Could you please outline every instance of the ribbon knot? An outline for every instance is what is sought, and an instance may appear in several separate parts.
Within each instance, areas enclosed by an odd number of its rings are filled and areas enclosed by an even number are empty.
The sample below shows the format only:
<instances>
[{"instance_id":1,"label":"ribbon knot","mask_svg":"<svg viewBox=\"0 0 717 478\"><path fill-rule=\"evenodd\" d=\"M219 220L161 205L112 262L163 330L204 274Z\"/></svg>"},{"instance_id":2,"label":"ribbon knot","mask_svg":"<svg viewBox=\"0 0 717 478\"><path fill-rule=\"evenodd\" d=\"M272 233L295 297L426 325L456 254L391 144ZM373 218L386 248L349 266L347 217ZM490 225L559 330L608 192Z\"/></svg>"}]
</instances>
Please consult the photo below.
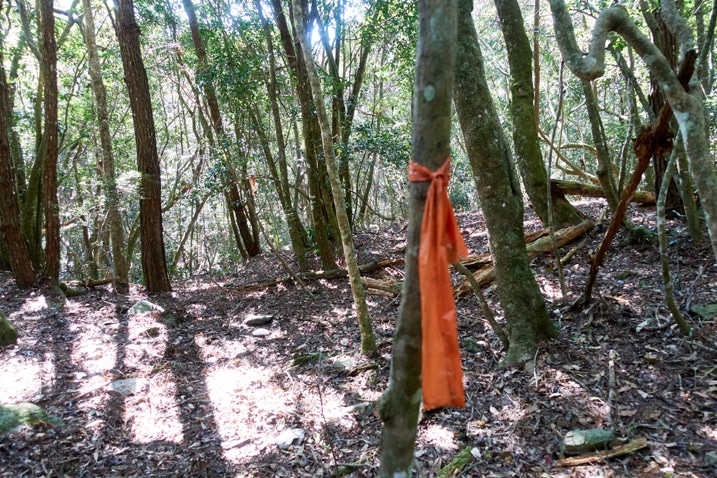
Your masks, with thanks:
<instances>
[{"instance_id":1,"label":"ribbon knot","mask_svg":"<svg viewBox=\"0 0 717 478\"><path fill-rule=\"evenodd\" d=\"M446 188L450 175L450 156L435 172L410 160L409 167L409 182L431 181L426 200L421 230L421 238L419 250L419 278L421 294L422 328L422 387L424 406L427 410L448 406L465 406L460 353L458 342L456 313L448 267L449 263L457 262L459 257L468 255Z\"/></svg>"}]
</instances>

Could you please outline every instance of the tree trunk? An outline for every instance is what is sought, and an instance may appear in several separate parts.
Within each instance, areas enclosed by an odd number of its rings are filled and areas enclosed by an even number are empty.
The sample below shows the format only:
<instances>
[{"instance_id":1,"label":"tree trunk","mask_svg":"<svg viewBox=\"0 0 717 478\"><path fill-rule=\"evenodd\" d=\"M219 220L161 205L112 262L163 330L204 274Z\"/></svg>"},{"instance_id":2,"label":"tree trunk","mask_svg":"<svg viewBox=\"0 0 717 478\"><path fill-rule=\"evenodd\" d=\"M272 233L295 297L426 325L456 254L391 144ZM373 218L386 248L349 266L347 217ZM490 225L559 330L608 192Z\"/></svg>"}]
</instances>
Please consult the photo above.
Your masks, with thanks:
<instances>
[{"instance_id":1,"label":"tree trunk","mask_svg":"<svg viewBox=\"0 0 717 478\"><path fill-rule=\"evenodd\" d=\"M116 293L125 294L129 292L129 282L127 261L125 255L125 241L124 230L119 209L120 200L117 187L114 161L105 86L102 78L101 65L97 50L94 17L90 0L83 0L84 20L84 37L88 52L88 63L93 93L96 103L97 116L101 147L102 159L98 162L103 182L103 189L107 211L107 219L110 231L113 270L113 286Z\"/></svg>"},{"instance_id":2,"label":"tree trunk","mask_svg":"<svg viewBox=\"0 0 717 478\"><path fill-rule=\"evenodd\" d=\"M238 186L242 180L231 162L230 155L225 146L226 142L226 134L213 82L205 78L202 85L209 109L213 131L216 133L216 144L220 149L224 161L230 173L229 195L232 200L230 204L238 227L239 227L246 251L250 257L258 255L261 251L258 239L258 229L253 227L249 221L250 214L247 214L246 203L242 201L242 196ZM201 76L207 67L206 54L201 37L193 3L189 0L182 0L186 12L199 65L198 71ZM256 233L251 233L252 228Z\"/></svg>"},{"instance_id":3,"label":"tree trunk","mask_svg":"<svg viewBox=\"0 0 717 478\"><path fill-rule=\"evenodd\" d=\"M685 212L680 194L673 178L665 176L670 155L670 151L658 151L652 159L654 175L654 191L659 201L659 194L662 189L662 183L665 178L669 181L665 203L665 213L668 218L674 217L674 211L683 216ZM652 14L661 33L653 37L654 44L663 54L674 71L677 66L678 48L675 36L668 28L659 10ZM652 88L648 99L655 114L659 113L665 103L665 97L658 83L653 77L651 83Z\"/></svg>"},{"instance_id":4,"label":"tree trunk","mask_svg":"<svg viewBox=\"0 0 717 478\"><path fill-rule=\"evenodd\" d=\"M524 240L522 195L514 173L510 155L484 74L483 60L471 14L472 0L459 0L458 31L459 44L456 65L455 104L465 141L490 239L490 248L494 259L498 296L507 321L510 343L504 363L515 363L532 358L538 343L541 339L557 336L557 331L549 318L543 297L531 271Z\"/></svg>"},{"instance_id":5,"label":"tree trunk","mask_svg":"<svg viewBox=\"0 0 717 478\"><path fill-rule=\"evenodd\" d=\"M311 201L311 216L314 228L314 235L318 248L323 268L328 270L338 268L328 236L329 219L326 212L331 210L324 207L324 188L322 184L323 176L319 167L318 154L316 148L320 141L319 128L316 121L310 87L308 82L305 63L301 55L296 55L299 48L292 38L284 11L280 0L273 0L274 17L277 24L289 66L294 81L296 94L301 108L302 126L304 141L304 157L307 167L307 177Z\"/></svg>"},{"instance_id":6,"label":"tree trunk","mask_svg":"<svg viewBox=\"0 0 717 478\"><path fill-rule=\"evenodd\" d=\"M269 69L266 81L266 86L269 96L274 127L276 136L278 159L278 169L274 175L278 177L279 182L276 187L285 216L293 250L298 261L300 270L309 270L309 263L306 257L306 232L298 214L295 204L292 200L289 183L286 153L286 147L280 113L278 98L278 89L276 77L276 62L272 37L269 24L263 14L260 1L257 1L257 10L263 27L269 60ZM266 146L267 161L271 164L270 158L271 154L267 141L262 141Z\"/></svg>"},{"instance_id":7,"label":"tree trunk","mask_svg":"<svg viewBox=\"0 0 717 478\"><path fill-rule=\"evenodd\" d=\"M520 171L526 190L536 212L545 226L549 224L548 218L547 175L540 148L534 103L532 64L532 53L518 2L514 0L495 0L504 39L506 44L511 75L511 91L510 112L513 124L513 141ZM579 223L582 219L573 206L562 195L554 195L553 200L553 220L556 227L560 228L566 225Z\"/></svg>"},{"instance_id":8,"label":"tree trunk","mask_svg":"<svg viewBox=\"0 0 717 478\"><path fill-rule=\"evenodd\" d=\"M33 285L35 275L24 237L21 230L19 218L19 208L15 185L15 177L8 134L8 126L7 121L8 113L5 109L8 104L4 101L0 101L0 205L0 235L18 287L27 288ZM5 75L0 75L0 87L3 91L4 97L8 86ZM0 64L2 64L2 53L0 49Z\"/></svg>"},{"instance_id":9,"label":"tree trunk","mask_svg":"<svg viewBox=\"0 0 717 478\"><path fill-rule=\"evenodd\" d=\"M43 133L44 179L43 183L44 189L43 197L45 214L45 255L44 274L55 282L59 281L60 261L60 232L59 209L57 194L58 122L57 52L55 40L53 0L41 0L41 11L43 72L45 77L44 90L44 112L45 116Z\"/></svg>"},{"instance_id":10,"label":"tree trunk","mask_svg":"<svg viewBox=\"0 0 717 478\"><path fill-rule=\"evenodd\" d=\"M149 293L158 293L171 291L171 285L167 273L162 223L161 198L161 182L154 121L148 79L142 57L139 37L140 31L135 19L133 0L117 0L116 31L123 63L125 84L127 84L134 125L138 169L141 175L140 190L140 232L142 267L145 285Z\"/></svg>"},{"instance_id":11,"label":"tree trunk","mask_svg":"<svg viewBox=\"0 0 717 478\"><path fill-rule=\"evenodd\" d=\"M421 301L418 272L418 258L422 217L429 186L429 182L411 182L409 186L409 209L404 281L401 304L393 344L393 360L388 388L380 400L379 411L383 422L380 477L411 477L421 393L422 344ZM456 54L456 0L420 0L419 5L419 33L417 48L416 79L414 88L412 158L415 162L435 171L450 154L451 105Z\"/></svg>"},{"instance_id":12,"label":"tree trunk","mask_svg":"<svg viewBox=\"0 0 717 478\"><path fill-rule=\"evenodd\" d=\"M590 81L582 81L581 84L591 128L591 132L596 151L597 168L596 172L610 209L613 213L617 208L619 203L619 195L616 188L615 180L611 171L612 164L605 136L604 129L600 116L597 100Z\"/></svg>"},{"instance_id":13,"label":"tree trunk","mask_svg":"<svg viewBox=\"0 0 717 478\"><path fill-rule=\"evenodd\" d=\"M318 74L311 49L306 36L302 9L301 0L293 0L293 11L296 22L297 34L305 61L318 121L321 129L322 143L327 168L345 257L361 336L361 351L365 356L373 353L375 349L375 339L369 315L364 291L357 262L353 241L336 162L331 132Z\"/></svg>"}]
</instances>

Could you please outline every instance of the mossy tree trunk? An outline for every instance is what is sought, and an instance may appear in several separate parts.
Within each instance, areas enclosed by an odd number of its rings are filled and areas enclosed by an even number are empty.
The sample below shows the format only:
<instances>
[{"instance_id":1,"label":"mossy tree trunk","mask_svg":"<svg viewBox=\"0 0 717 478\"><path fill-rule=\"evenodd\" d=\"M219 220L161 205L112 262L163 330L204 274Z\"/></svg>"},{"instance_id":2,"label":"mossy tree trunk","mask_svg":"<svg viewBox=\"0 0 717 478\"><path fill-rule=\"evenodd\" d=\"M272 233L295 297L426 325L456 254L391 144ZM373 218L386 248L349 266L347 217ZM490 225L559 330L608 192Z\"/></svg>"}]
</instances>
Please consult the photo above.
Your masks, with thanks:
<instances>
[{"instance_id":1,"label":"mossy tree trunk","mask_svg":"<svg viewBox=\"0 0 717 478\"><path fill-rule=\"evenodd\" d=\"M546 227L549 225L548 217L547 174L540 147L535 113L532 64L532 54L522 15L517 0L495 0L501 27L507 50L511 76L510 86L511 92L510 110L513 126L513 141L519 168L526 191L533 205L534 210ZM558 228L581 222L581 216L562 194L553 194L553 224Z\"/></svg>"},{"instance_id":2,"label":"mossy tree trunk","mask_svg":"<svg viewBox=\"0 0 717 478\"><path fill-rule=\"evenodd\" d=\"M540 339L557 336L557 331L549 318L543 297L532 273L524 242L522 194L513 167L510 151L503 133L484 74L483 60L471 14L472 0L459 0L458 29L458 54L456 62L455 93L455 104L476 183L477 189L490 238L490 246L495 266L497 290L508 327L510 346L504 359L505 363L516 363L532 357Z\"/></svg>"},{"instance_id":3,"label":"mossy tree trunk","mask_svg":"<svg viewBox=\"0 0 717 478\"><path fill-rule=\"evenodd\" d=\"M699 87L685 89L663 54L641 31L635 24L623 5L614 5L602 11L596 20L589 51L587 55L578 48L571 17L563 0L550 0L556 37L562 56L570 70L581 79L589 81L603 76L605 71L604 52L608 34L615 31L636 51L661 87L673 111L682 135L691 173L701 198L706 217L706 222L714 254L717 258L717 175L710 151L710 145L705 130L704 100ZM677 10L673 0L661 0L663 18L668 26L676 35L680 49L680 63L690 51L694 55L694 46L688 26Z\"/></svg>"}]
</instances>

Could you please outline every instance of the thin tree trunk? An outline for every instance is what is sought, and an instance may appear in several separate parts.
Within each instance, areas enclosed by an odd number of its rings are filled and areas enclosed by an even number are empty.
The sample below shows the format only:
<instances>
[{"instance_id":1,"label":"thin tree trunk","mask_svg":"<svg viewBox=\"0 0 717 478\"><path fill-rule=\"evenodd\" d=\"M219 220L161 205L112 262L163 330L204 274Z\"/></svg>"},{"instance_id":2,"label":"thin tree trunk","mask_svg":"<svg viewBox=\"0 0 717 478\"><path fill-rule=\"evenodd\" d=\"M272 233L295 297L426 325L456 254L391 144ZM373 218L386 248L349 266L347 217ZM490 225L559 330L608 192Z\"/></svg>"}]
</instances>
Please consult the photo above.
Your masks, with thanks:
<instances>
[{"instance_id":1,"label":"thin tree trunk","mask_svg":"<svg viewBox=\"0 0 717 478\"><path fill-rule=\"evenodd\" d=\"M331 132L318 74L310 46L306 37L301 0L293 0L293 10L296 21L297 34L305 61L318 121L321 129L322 144L332 192L346 262L361 336L361 352L367 356L374 352L376 345L360 274L358 267L353 241L336 162Z\"/></svg>"},{"instance_id":2,"label":"thin tree trunk","mask_svg":"<svg viewBox=\"0 0 717 478\"><path fill-rule=\"evenodd\" d=\"M571 18L563 0L550 0L557 41L567 65L576 76L588 81L603 76L605 69L604 48L608 32L614 31L622 36L635 50L659 83L675 115L684 141L692 175L702 200L713 253L717 259L717 176L710 152L710 147L705 129L704 99L699 88L685 89L662 53L645 36L633 22L625 8L620 5L615 5L601 12L595 24L589 54L585 55L578 49ZM662 0L662 12L669 27L677 32L681 54L681 62L685 61L687 55L695 54L689 29L679 14L673 0Z\"/></svg>"},{"instance_id":3,"label":"thin tree trunk","mask_svg":"<svg viewBox=\"0 0 717 478\"><path fill-rule=\"evenodd\" d=\"M293 77L296 93L301 109L302 127L304 139L304 157L307 167L307 178L310 195L310 210L314 228L314 234L323 268L327 270L338 268L332 247L328 237L327 228L330 222L326 212L331 210L324 207L324 188L321 181L322 177L317 157L316 145L321 141L313 109L310 86L308 82L305 63L301 55L297 55L298 47L291 35L281 0L272 0L274 16L279 31L289 67Z\"/></svg>"},{"instance_id":4,"label":"thin tree trunk","mask_svg":"<svg viewBox=\"0 0 717 478\"><path fill-rule=\"evenodd\" d=\"M278 89L276 77L276 61L269 23L263 14L260 1L256 0L257 10L263 27L269 59L269 70L266 85L269 96L277 145L278 160L278 172L279 182L277 188L286 219L293 250L298 261L300 270L309 270L309 263L306 257L306 232L298 214L295 204L292 200L289 183L286 153L286 143L284 136L279 107L278 97Z\"/></svg>"},{"instance_id":5,"label":"thin tree trunk","mask_svg":"<svg viewBox=\"0 0 717 478\"><path fill-rule=\"evenodd\" d=\"M596 172L610 209L614 213L618 206L619 202L619 196L615 185L615 181L611 171L611 160L605 136L604 129L600 115L598 106L592 86L589 81L581 81L587 111L590 123L592 136L596 151L596 157L598 166Z\"/></svg>"},{"instance_id":6,"label":"thin tree trunk","mask_svg":"<svg viewBox=\"0 0 717 478\"><path fill-rule=\"evenodd\" d=\"M429 182L411 182L409 186L409 209L404 281L399 315L394 337L392 363L388 388L379 401L379 412L383 422L380 477L411 477L421 395L422 344L421 301L418 272L418 258L422 217L429 186ZM456 53L456 0L420 0L418 4L419 12L419 28L417 50L416 76L413 99L413 134L412 160L435 171L450 154L451 107Z\"/></svg>"},{"instance_id":7,"label":"thin tree trunk","mask_svg":"<svg viewBox=\"0 0 717 478\"><path fill-rule=\"evenodd\" d=\"M232 199L230 206L237 224L242 232L241 236L247 253L250 257L258 255L261 251L258 240L258 229L249 222L251 216L250 212L244 209L245 205L241 200L241 193L238 187L242 180L230 160L230 155L225 146L226 140L226 133L223 123L218 101L213 83L208 79L203 82L203 88L208 105L213 130L216 134L216 143L222 152L222 156L230 174L229 194ZM194 6L191 0L183 0L184 9L187 15L197 58L199 62L199 72L202 73L207 67L206 51L205 51L199 29Z\"/></svg>"},{"instance_id":8,"label":"thin tree trunk","mask_svg":"<svg viewBox=\"0 0 717 478\"><path fill-rule=\"evenodd\" d=\"M88 58L89 70L93 92L96 104L98 126L102 152L102 159L99 163L103 182L103 189L107 211L107 220L109 224L111 243L113 271L113 285L116 293L125 294L129 292L128 268L125 253L125 239L121 216L119 210L120 199L117 187L114 161L105 86L102 77L101 64L97 50L94 17L90 0L83 0L84 20L85 27L84 34L85 41L88 51Z\"/></svg>"}]
</instances>

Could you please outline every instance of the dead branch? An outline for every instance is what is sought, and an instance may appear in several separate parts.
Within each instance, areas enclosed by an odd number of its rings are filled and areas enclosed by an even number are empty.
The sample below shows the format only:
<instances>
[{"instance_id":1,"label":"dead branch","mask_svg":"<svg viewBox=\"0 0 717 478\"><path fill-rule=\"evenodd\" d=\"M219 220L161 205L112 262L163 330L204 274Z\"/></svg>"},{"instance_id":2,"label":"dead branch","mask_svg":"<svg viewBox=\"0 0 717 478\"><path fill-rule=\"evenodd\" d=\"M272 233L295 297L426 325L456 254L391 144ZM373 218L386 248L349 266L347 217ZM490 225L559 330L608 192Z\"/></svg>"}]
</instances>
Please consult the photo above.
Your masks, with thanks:
<instances>
[{"instance_id":1,"label":"dead branch","mask_svg":"<svg viewBox=\"0 0 717 478\"><path fill-rule=\"evenodd\" d=\"M633 440L621 446L616 447L610 450L596 452L562 459L555 462L553 466L562 467L576 466L596 462L600 462L607 458L625 455L639 450L648 447L647 439L642 437Z\"/></svg>"}]
</instances>

